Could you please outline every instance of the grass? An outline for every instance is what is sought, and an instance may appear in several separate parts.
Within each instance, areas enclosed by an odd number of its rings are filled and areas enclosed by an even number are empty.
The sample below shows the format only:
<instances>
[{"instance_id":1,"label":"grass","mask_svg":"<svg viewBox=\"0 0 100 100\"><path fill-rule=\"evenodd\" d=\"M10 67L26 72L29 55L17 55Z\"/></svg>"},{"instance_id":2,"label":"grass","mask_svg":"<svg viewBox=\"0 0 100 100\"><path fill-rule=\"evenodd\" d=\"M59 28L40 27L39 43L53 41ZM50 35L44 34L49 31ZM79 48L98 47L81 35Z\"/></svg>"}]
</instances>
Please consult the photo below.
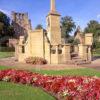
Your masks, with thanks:
<instances>
[{"instance_id":1,"label":"grass","mask_svg":"<svg viewBox=\"0 0 100 100\"><path fill-rule=\"evenodd\" d=\"M0 82L0 100L55 100L55 98L54 98L50 95L45 92L39 88L27 86L19 85L11 83ZM84 69L80 69L64 70L56 71L50 70L46 71L48 70L31 70L29 71L41 73L41 74L56 75L72 75L76 76L74 75L79 76L95 76L95 75L99 77L100 77L100 72L93 69L86 68ZM2 70L10 68L11 67L8 67L0 66L0 70Z\"/></svg>"},{"instance_id":2,"label":"grass","mask_svg":"<svg viewBox=\"0 0 100 100\"><path fill-rule=\"evenodd\" d=\"M93 53L93 56L100 56L100 48L96 49Z\"/></svg>"},{"instance_id":3,"label":"grass","mask_svg":"<svg viewBox=\"0 0 100 100\"><path fill-rule=\"evenodd\" d=\"M54 100L56 99L49 94L45 92L41 89L36 87L26 86L19 84L21 85L11 83L1 82L0 83L0 100ZM0 70L9 69L9 67L0 66Z\"/></svg>"},{"instance_id":4,"label":"grass","mask_svg":"<svg viewBox=\"0 0 100 100\"><path fill-rule=\"evenodd\" d=\"M0 82L0 100L56 100L54 98L45 92L41 89L40 88L27 86L21 85L10 83Z\"/></svg>"},{"instance_id":5,"label":"grass","mask_svg":"<svg viewBox=\"0 0 100 100\"><path fill-rule=\"evenodd\" d=\"M100 77L100 71L94 70L96 69L88 68L84 68L82 69L75 69L61 70L57 71L53 70L40 70L30 69L29 71L38 73L42 74L53 75L65 75L78 76L96 76ZM10 67L0 66L0 70L8 69L12 67Z\"/></svg>"},{"instance_id":6,"label":"grass","mask_svg":"<svg viewBox=\"0 0 100 100\"><path fill-rule=\"evenodd\" d=\"M14 52L0 52L0 58L5 58L14 56Z\"/></svg>"},{"instance_id":7,"label":"grass","mask_svg":"<svg viewBox=\"0 0 100 100\"><path fill-rule=\"evenodd\" d=\"M66 76L64 75L71 76L96 76L100 77L100 71L98 71L93 69L87 68L83 68L85 69L74 69L62 70L58 71L50 70L49 71L41 70L40 71L32 70L31 71L43 74L52 75L62 75Z\"/></svg>"},{"instance_id":8,"label":"grass","mask_svg":"<svg viewBox=\"0 0 100 100\"><path fill-rule=\"evenodd\" d=\"M45 92L41 89L36 87L25 86L20 84L21 85L11 83L1 82L0 83L0 100L55 100L55 98L54 98L50 95ZM64 70L57 71L51 70L33 70L33 69L29 71L40 73L42 74L53 75L65 75L80 76L93 76L97 75L96 76L100 77L100 72L93 69L85 68L87 69L80 69ZM15 54L12 52L0 52L0 58L4 58L11 57ZM100 56L100 49L94 52L94 56ZM12 67L8 67L0 66L0 70L8 69Z\"/></svg>"}]
</instances>

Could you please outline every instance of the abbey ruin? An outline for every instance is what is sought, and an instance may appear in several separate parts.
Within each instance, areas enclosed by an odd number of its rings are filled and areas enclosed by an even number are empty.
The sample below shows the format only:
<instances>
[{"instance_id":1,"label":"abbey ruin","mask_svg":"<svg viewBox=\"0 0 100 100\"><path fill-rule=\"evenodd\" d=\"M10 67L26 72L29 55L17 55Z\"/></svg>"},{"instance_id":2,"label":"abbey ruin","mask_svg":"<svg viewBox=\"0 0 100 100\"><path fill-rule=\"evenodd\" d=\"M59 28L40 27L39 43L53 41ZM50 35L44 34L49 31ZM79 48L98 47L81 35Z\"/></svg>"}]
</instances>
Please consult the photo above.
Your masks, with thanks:
<instances>
[{"instance_id":1,"label":"abbey ruin","mask_svg":"<svg viewBox=\"0 0 100 100\"><path fill-rule=\"evenodd\" d=\"M45 58L48 62L48 64L65 64L69 61L72 61L71 50L71 44L66 44L62 42L61 36L60 19L61 15L56 11L55 2L55 0L51 0L51 4L50 11L46 17L46 26L47 24L46 30L42 29L40 29L32 30L31 22L28 18L28 14L26 13L19 13L13 12L12 15L13 21L13 25L15 28L15 30L17 38L17 42L15 52L16 58L17 58L19 62L25 62L25 59L29 57L40 57ZM92 59L91 48L93 40L92 37L93 39L92 33L89 33L82 35L80 31L77 31L75 34L75 38L79 39L81 43L76 46L74 46L74 50L73 52L77 53L77 55L81 60L86 61L91 61Z\"/></svg>"}]
</instances>

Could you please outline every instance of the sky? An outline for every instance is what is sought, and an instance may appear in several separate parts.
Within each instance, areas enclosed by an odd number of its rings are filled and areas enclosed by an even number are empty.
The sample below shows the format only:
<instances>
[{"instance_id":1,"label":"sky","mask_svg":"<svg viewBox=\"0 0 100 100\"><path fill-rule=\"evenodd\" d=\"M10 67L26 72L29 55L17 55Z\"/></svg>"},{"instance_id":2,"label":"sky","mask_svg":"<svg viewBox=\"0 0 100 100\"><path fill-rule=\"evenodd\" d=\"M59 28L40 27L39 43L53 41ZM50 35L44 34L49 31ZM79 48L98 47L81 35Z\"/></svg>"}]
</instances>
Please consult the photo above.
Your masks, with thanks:
<instances>
[{"instance_id":1,"label":"sky","mask_svg":"<svg viewBox=\"0 0 100 100\"><path fill-rule=\"evenodd\" d=\"M81 28L84 29L89 21L92 20L96 20L100 22L100 0L56 0L56 8L59 13L60 13L62 17L67 16L71 16L75 22L78 27L79 24ZM50 10L50 0L0 0L0 11L6 12L5 13L9 16L11 16L11 11L22 12L28 12L29 16L29 20L30 18L32 22L33 29L35 28L37 24L42 24L45 29L46 25L46 16Z\"/></svg>"}]
</instances>

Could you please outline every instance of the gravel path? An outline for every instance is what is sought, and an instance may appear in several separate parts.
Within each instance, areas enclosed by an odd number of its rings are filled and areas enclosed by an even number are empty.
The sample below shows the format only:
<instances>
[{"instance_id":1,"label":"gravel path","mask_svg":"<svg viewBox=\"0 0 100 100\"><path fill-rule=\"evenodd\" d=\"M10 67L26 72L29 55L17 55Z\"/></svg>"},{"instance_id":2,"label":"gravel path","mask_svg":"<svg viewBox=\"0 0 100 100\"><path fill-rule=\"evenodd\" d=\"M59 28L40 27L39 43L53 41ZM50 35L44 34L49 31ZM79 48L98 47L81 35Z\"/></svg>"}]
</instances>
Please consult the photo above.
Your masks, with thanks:
<instances>
[{"instance_id":1,"label":"gravel path","mask_svg":"<svg viewBox=\"0 0 100 100\"><path fill-rule=\"evenodd\" d=\"M72 69L87 68L93 68L99 70L100 70L100 59L96 59L90 64L78 66L76 65L69 65L65 64L53 65L32 65L24 63L21 63L17 62L15 58L13 57L9 58L6 58L0 59L0 65L3 66L7 66L16 68L25 69L29 69L44 70L59 70Z\"/></svg>"},{"instance_id":2,"label":"gravel path","mask_svg":"<svg viewBox=\"0 0 100 100\"><path fill-rule=\"evenodd\" d=\"M13 57L12 58L8 58L0 59L0 65L5 66L13 67L17 68L26 69L30 69L43 70L58 70L71 69L75 69L82 68L82 67L75 65L68 65L64 64L54 65L33 65L24 63L20 63L14 60L16 59Z\"/></svg>"}]
</instances>

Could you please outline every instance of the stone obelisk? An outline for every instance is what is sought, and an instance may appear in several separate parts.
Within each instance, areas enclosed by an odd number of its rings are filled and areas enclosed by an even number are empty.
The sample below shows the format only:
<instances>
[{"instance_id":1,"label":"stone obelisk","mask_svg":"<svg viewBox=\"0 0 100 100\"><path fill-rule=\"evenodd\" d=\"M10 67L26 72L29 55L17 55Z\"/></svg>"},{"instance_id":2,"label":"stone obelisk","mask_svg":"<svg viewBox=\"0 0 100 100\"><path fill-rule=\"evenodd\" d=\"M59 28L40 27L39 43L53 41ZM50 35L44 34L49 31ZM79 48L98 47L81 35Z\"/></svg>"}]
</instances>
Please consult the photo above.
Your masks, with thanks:
<instances>
[{"instance_id":1,"label":"stone obelisk","mask_svg":"<svg viewBox=\"0 0 100 100\"><path fill-rule=\"evenodd\" d=\"M53 12L57 11L56 10L55 5L55 0L51 0L51 7L50 11Z\"/></svg>"}]
</instances>

